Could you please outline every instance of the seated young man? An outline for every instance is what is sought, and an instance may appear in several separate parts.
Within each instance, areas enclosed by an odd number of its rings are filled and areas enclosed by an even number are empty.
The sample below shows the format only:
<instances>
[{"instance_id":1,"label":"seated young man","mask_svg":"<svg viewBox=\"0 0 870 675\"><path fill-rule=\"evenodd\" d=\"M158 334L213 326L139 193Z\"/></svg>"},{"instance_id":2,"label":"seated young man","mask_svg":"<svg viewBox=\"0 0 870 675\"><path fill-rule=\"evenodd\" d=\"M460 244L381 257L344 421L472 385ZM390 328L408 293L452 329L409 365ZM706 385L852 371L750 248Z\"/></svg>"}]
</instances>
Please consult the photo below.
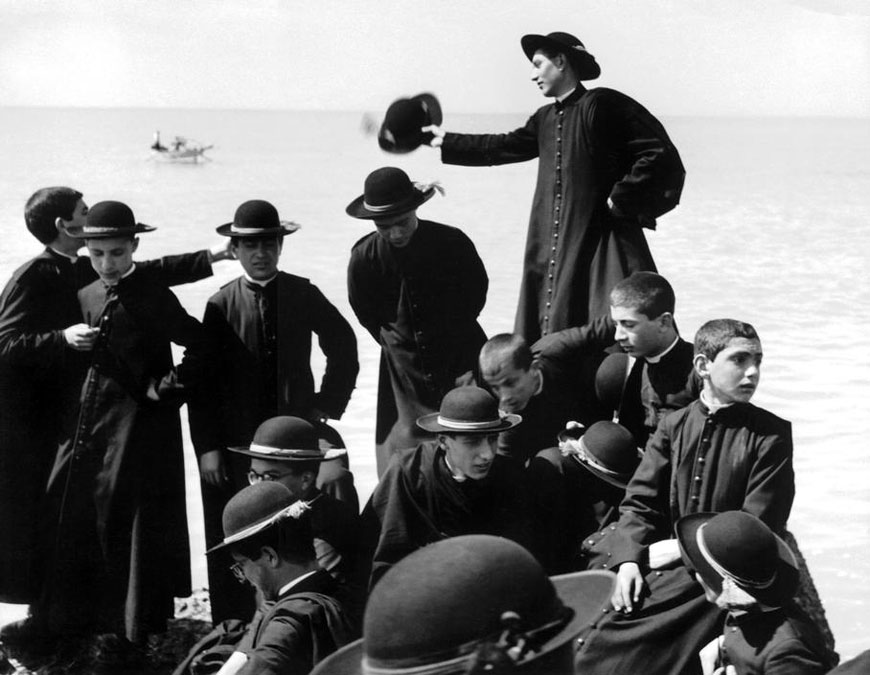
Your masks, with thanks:
<instances>
[{"instance_id":1,"label":"seated young man","mask_svg":"<svg viewBox=\"0 0 870 675\"><path fill-rule=\"evenodd\" d=\"M352 570L357 548L358 514L347 504L317 489L317 477L324 462L336 461L347 451L337 450L322 451L315 426L300 418L289 416L277 416L260 423L249 446L231 447L230 451L249 457L250 463L247 478L250 485L268 480L280 483L290 491L294 499L302 501L310 507L310 516L318 564L340 582L346 582Z\"/></svg>"},{"instance_id":2,"label":"seated young man","mask_svg":"<svg viewBox=\"0 0 870 675\"><path fill-rule=\"evenodd\" d=\"M615 343L619 349L601 363L596 380L599 396L613 413L613 419L631 431L635 437L638 447L643 447L663 416L671 411L680 409L696 398L701 386L693 374L693 347L679 336L674 318L675 298L673 289L663 276L651 272L636 272L615 285L610 293L610 317L600 317L586 326L567 329L541 339L531 348L542 357L560 361L580 354L593 353ZM601 395L604 390L613 391L613 395Z\"/></svg>"},{"instance_id":3,"label":"seated young man","mask_svg":"<svg viewBox=\"0 0 870 675\"><path fill-rule=\"evenodd\" d=\"M627 489L615 531L599 544L609 552L613 567L618 569L618 585L612 601L614 610L601 621L594 640L585 642L576 659L578 672L701 673L697 653L720 630L722 617L718 609L705 601L703 591L680 562L680 553L672 529L677 519L691 513L742 510L758 517L775 532L784 532L794 497L791 424L749 402L758 385L762 355L760 339L752 325L726 318L706 322L696 333L694 368L704 385L699 400L665 417L648 444L645 454Z\"/></svg>"},{"instance_id":4,"label":"seated young man","mask_svg":"<svg viewBox=\"0 0 870 675\"><path fill-rule=\"evenodd\" d=\"M98 280L78 292L83 321L99 332L86 371L79 372L79 390L65 402L64 433L47 486L46 533L46 580L41 599L32 607L34 622L56 635L107 633L106 651L129 652L129 642L143 644L149 633L162 632L173 613L173 598L190 593L189 537L186 518L183 452L178 406L202 381L209 362L209 340L200 323L188 315L157 273L132 261L138 245L137 234L155 229L137 222L128 205L109 200L93 206L82 226L69 229L71 235L85 240ZM183 361L174 368L170 344L187 347Z\"/></svg>"},{"instance_id":5,"label":"seated young man","mask_svg":"<svg viewBox=\"0 0 870 675\"><path fill-rule=\"evenodd\" d=\"M38 596L40 585L40 558L37 545L38 515L37 511L61 434L62 403L68 398L63 389L79 386L76 371L79 358L94 348L97 330L83 323L76 292L98 278L87 256L78 256L84 240L70 236L68 230L84 224L89 210L81 192L68 187L60 186L39 188L26 202L24 213L27 231L46 248L14 272L0 295L0 414L0 542L0 602L29 603ZM152 269L167 286L197 281L212 274L211 262L229 258L224 244L211 250L138 263L139 267ZM4 639L11 633L5 629Z\"/></svg>"},{"instance_id":6,"label":"seated young man","mask_svg":"<svg viewBox=\"0 0 870 675\"><path fill-rule=\"evenodd\" d=\"M556 446L559 434L570 420L587 424L611 416L596 400L593 386L596 370L604 355L595 353L568 359L564 354L539 354L535 359L525 339L517 334L499 334L489 339L481 349L479 359L480 374L486 385L498 399L500 410L521 415L524 423L499 435L498 451L524 466L538 451Z\"/></svg>"},{"instance_id":7,"label":"seated young man","mask_svg":"<svg viewBox=\"0 0 870 675\"><path fill-rule=\"evenodd\" d=\"M248 458L227 452L227 447L248 445L260 422L278 415L292 415L322 426L329 418L340 419L349 400L359 369L354 331L339 312L310 280L278 270L286 237L300 226L280 219L277 209L265 200L249 200L237 207L233 221L217 228L218 233L229 238L234 256L239 260L244 274L223 286L207 303L202 323L218 346L210 393L194 402L190 411L192 437L199 461L207 547L212 546L221 538L221 512L231 496L247 484ZM246 619L253 610L250 599L239 595L239 589L225 567L210 559L208 573L215 622L230 618ZM311 366L312 339L315 335L326 360L324 375L317 392ZM339 470L340 477L329 481L354 504L358 504L352 476Z\"/></svg>"},{"instance_id":8,"label":"seated young man","mask_svg":"<svg viewBox=\"0 0 870 675\"><path fill-rule=\"evenodd\" d=\"M697 513L683 517L676 524L675 529L683 562L693 573L702 588L708 601L728 612L723 633L702 650L700 656L705 673L732 671L757 674L822 675L830 669L825 641L819 629L793 601L800 579L798 560L792 550L759 519L741 510L721 513Z\"/></svg>"},{"instance_id":9,"label":"seated young man","mask_svg":"<svg viewBox=\"0 0 870 675\"><path fill-rule=\"evenodd\" d=\"M439 412L420 417L416 422L423 430L437 434L436 439L399 453L393 458L363 511L365 544L372 564L370 587L394 564L413 551L439 540L463 534L490 534L506 537L531 548L532 540L528 498L521 466L497 453L498 434L519 424L522 418L514 414L501 415L496 400L484 390L470 385L451 390L443 399Z\"/></svg>"},{"instance_id":10,"label":"seated young man","mask_svg":"<svg viewBox=\"0 0 870 675\"><path fill-rule=\"evenodd\" d=\"M239 582L252 584L265 600L249 625L247 634L220 671L221 675L279 675L287 673L309 673L316 663L354 638L342 606L335 596L335 582L327 572L319 568L316 560L310 520L310 508L305 502L297 501L285 486L274 481L264 481L244 488L229 501L223 513L224 541L206 553L210 555L223 549L228 550L233 560L231 570Z\"/></svg>"}]
</instances>

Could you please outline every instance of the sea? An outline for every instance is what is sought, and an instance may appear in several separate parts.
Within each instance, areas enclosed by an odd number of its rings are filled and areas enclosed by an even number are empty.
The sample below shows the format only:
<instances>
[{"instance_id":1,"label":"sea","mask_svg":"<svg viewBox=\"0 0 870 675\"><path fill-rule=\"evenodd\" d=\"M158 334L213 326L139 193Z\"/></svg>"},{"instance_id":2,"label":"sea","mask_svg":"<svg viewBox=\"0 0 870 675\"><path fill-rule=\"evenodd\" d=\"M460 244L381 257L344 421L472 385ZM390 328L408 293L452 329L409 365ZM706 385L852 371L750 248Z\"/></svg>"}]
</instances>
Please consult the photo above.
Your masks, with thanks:
<instances>
[{"instance_id":1,"label":"sea","mask_svg":"<svg viewBox=\"0 0 870 675\"><path fill-rule=\"evenodd\" d=\"M753 323L765 349L762 377L754 402L793 423L797 493L789 524L808 562L843 657L870 648L870 464L867 442L870 429L870 119L675 117L662 119L685 162L687 177L681 204L646 234L659 269L676 288L678 325L688 340L706 319L732 317ZM159 228L141 237L138 259L201 249L219 242L214 228L231 220L237 205L251 198L273 201L282 217L303 227L286 240L280 268L311 279L357 330L361 370L350 405L336 426L346 441L361 500L365 500L376 483L374 439L379 347L356 321L347 301L346 270L351 245L371 230L371 223L347 217L344 206L361 193L366 175L380 166L400 166L416 181L438 180L446 192L420 207L421 217L461 227L475 243L490 276L488 299L480 320L487 334L512 331L528 217L536 174L535 162L488 168L442 166L438 152L427 147L405 155L384 154L368 131L371 116L356 112L211 110L0 108L0 278L4 279L42 248L25 230L22 211L29 195L42 186L68 185L82 191L89 205L110 198L128 203L139 221ZM187 481L194 586L206 586L203 533L195 461L187 440ZM175 164L155 161L148 150L156 129L165 143L180 134L214 146L203 163ZM175 290L189 314L201 317L207 297L241 272L237 262L217 263L213 277ZM526 113L446 116L444 127L455 131L502 132L523 124ZM23 613L24 607L0 605L0 622ZM323 359L315 347L314 370L322 373Z\"/></svg>"}]
</instances>

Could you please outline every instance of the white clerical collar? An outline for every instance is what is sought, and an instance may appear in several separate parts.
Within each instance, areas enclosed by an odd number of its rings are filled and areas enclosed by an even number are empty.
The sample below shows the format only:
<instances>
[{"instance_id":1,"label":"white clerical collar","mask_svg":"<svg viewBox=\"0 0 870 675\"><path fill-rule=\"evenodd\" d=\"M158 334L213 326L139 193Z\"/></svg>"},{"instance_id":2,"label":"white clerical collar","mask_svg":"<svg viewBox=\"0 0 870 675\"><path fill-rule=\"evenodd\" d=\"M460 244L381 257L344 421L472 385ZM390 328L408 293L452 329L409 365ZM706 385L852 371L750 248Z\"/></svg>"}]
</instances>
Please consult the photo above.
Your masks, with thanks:
<instances>
[{"instance_id":1,"label":"white clerical collar","mask_svg":"<svg viewBox=\"0 0 870 675\"><path fill-rule=\"evenodd\" d=\"M669 347L662 352L655 356L644 357L647 363L656 364L670 352L675 347L679 340L679 335L677 335Z\"/></svg>"},{"instance_id":2,"label":"white clerical collar","mask_svg":"<svg viewBox=\"0 0 870 675\"><path fill-rule=\"evenodd\" d=\"M57 255L62 257L68 259L73 262L76 262L79 256L76 254L73 255L67 254L53 247L49 246L48 248Z\"/></svg>"},{"instance_id":3,"label":"white clerical collar","mask_svg":"<svg viewBox=\"0 0 870 675\"><path fill-rule=\"evenodd\" d=\"M571 89L571 90L560 96L557 96L556 99L558 102L562 103L576 91L576 87L575 87Z\"/></svg>"},{"instance_id":4,"label":"white clerical collar","mask_svg":"<svg viewBox=\"0 0 870 675\"><path fill-rule=\"evenodd\" d=\"M319 570L314 569L296 578L290 582L279 589L278 595L279 597L284 595L293 587L299 584L303 580L309 577L317 572Z\"/></svg>"},{"instance_id":5,"label":"white clerical collar","mask_svg":"<svg viewBox=\"0 0 870 675\"><path fill-rule=\"evenodd\" d=\"M259 286L264 287L272 281L278 276L278 272L267 280L257 280L252 278L245 272L244 277L247 281L251 283Z\"/></svg>"},{"instance_id":6,"label":"white clerical collar","mask_svg":"<svg viewBox=\"0 0 870 675\"><path fill-rule=\"evenodd\" d=\"M699 397L701 401L709 410L710 414L713 414L720 410L732 406L733 402L722 404L714 403L709 400L709 394L704 390L702 390Z\"/></svg>"}]
</instances>

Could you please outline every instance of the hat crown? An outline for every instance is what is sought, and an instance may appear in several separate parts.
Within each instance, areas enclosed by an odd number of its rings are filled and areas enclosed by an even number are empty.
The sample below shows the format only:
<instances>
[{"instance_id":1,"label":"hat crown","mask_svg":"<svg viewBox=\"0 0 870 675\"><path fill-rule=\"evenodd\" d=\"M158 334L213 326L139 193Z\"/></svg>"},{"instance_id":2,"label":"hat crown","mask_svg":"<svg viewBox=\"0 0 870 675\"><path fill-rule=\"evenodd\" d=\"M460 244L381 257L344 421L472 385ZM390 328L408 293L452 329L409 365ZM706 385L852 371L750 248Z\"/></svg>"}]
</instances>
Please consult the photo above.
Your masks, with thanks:
<instances>
[{"instance_id":1,"label":"hat crown","mask_svg":"<svg viewBox=\"0 0 870 675\"><path fill-rule=\"evenodd\" d=\"M440 407L439 416L444 419L467 424L494 422L499 422L501 418L498 407L498 401L486 391L478 387L472 386L464 386L453 389L444 396Z\"/></svg>"},{"instance_id":2,"label":"hat crown","mask_svg":"<svg viewBox=\"0 0 870 675\"><path fill-rule=\"evenodd\" d=\"M222 520L224 535L228 538L254 525L264 522L287 507L295 501L289 489L281 483L273 481L265 481L245 487L231 498L224 509Z\"/></svg>"},{"instance_id":3,"label":"hat crown","mask_svg":"<svg viewBox=\"0 0 870 675\"><path fill-rule=\"evenodd\" d=\"M564 32L552 32L546 35L547 38L554 41L562 44L569 48L573 48L578 46L585 49L583 43L574 35Z\"/></svg>"},{"instance_id":4,"label":"hat crown","mask_svg":"<svg viewBox=\"0 0 870 675\"><path fill-rule=\"evenodd\" d=\"M364 184L364 200L368 206L381 208L398 204L413 198L416 190L408 175L401 169L394 167L383 167L372 172L367 177Z\"/></svg>"},{"instance_id":5,"label":"hat crown","mask_svg":"<svg viewBox=\"0 0 870 675\"><path fill-rule=\"evenodd\" d=\"M715 562L731 576L737 579L761 584L767 582L775 575L779 559L777 539L771 530L758 518L742 511L730 511L716 515L703 526L702 534L705 547Z\"/></svg>"},{"instance_id":6,"label":"hat crown","mask_svg":"<svg viewBox=\"0 0 870 675\"><path fill-rule=\"evenodd\" d=\"M281 223L277 209L270 202L263 200L250 200L241 204L235 212L233 222L233 227L238 229L249 230L266 230L281 229Z\"/></svg>"},{"instance_id":7,"label":"hat crown","mask_svg":"<svg viewBox=\"0 0 870 675\"><path fill-rule=\"evenodd\" d=\"M86 217L87 227L103 231L116 230L120 232L136 229L136 220L130 207L123 203L118 201L107 200L95 204L90 208Z\"/></svg>"},{"instance_id":8,"label":"hat crown","mask_svg":"<svg viewBox=\"0 0 870 675\"><path fill-rule=\"evenodd\" d=\"M269 448L319 451L319 441L317 431L312 424L301 418L289 416L278 416L266 420L257 428L252 443L255 445Z\"/></svg>"},{"instance_id":9,"label":"hat crown","mask_svg":"<svg viewBox=\"0 0 870 675\"><path fill-rule=\"evenodd\" d=\"M621 425L610 421L600 421L593 424L587 429L582 438L587 452L592 455L595 460L607 469L622 474L630 474L634 472L639 462L637 447L633 436L630 431Z\"/></svg>"},{"instance_id":10,"label":"hat crown","mask_svg":"<svg viewBox=\"0 0 870 675\"><path fill-rule=\"evenodd\" d=\"M564 608L552 583L534 557L518 544L505 539L483 535L470 535L451 538L423 548L406 557L385 574L370 595L364 618L364 646L366 657L372 665L397 666L411 659L418 665L436 662L457 655L457 649L496 634L502 627L500 620L504 612L511 611L519 615L523 631L554 620Z\"/></svg>"}]
</instances>

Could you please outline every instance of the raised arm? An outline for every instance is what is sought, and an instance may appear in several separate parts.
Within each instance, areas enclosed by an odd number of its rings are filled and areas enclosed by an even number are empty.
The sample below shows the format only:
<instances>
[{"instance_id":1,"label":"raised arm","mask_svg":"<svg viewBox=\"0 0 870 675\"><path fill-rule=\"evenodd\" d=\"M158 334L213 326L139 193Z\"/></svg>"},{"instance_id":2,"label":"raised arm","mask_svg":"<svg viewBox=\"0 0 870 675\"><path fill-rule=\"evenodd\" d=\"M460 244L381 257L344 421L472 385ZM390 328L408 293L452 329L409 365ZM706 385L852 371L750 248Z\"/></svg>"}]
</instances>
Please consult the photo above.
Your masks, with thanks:
<instances>
[{"instance_id":1,"label":"raised arm","mask_svg":"<svg viewBox=\"0 0 870 675\"><path fill-rule=\"evenodd\" d=\"M463 134L444 132L440 140L442 163L470 166L490 166L531 160L538 156L537 124L537 113L528 119L525 125L511 132L502 134ZM437 144L438 134L434 134L433 145Z\"/></svg>"}]
</instances>

